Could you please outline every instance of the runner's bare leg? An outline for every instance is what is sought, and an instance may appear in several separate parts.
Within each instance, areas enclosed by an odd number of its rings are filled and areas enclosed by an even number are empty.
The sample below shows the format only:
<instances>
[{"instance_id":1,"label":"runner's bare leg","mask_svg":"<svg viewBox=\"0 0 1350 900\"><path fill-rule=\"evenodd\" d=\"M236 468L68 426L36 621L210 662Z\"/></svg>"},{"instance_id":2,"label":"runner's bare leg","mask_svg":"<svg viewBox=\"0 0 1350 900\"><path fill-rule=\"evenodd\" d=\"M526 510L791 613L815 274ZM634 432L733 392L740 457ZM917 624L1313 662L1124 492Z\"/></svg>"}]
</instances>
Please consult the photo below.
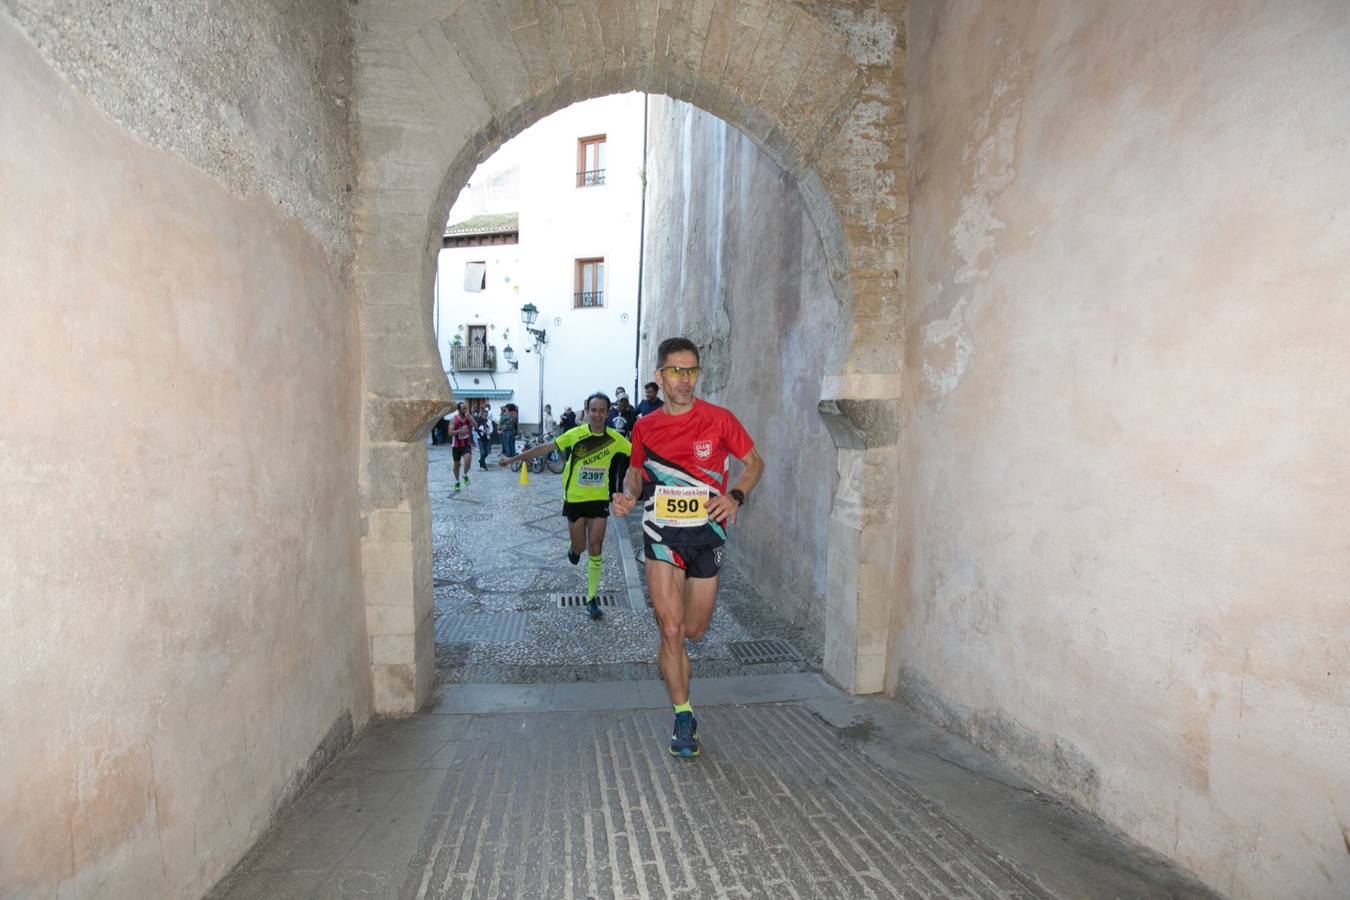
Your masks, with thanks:
<instances>
[{"instance_id":1,"label":"runner's bare leg","mask_svg":"<svg viewBox=\"0 0 1350 900\"><path fill-rule=\"evenodd\" d=\"M686 635L691 641L700 641L705 635L715 608L718 583L718 577L710 578L686 578L684 588L684 619Z\"/></svg>"},{"instance_id":2,"label":"runner's bare leg","mask_svg":"<svg viewBox=\"0 0 1350 900\"><path fill-rule=\"evenodd\" d=\"M581 521L587 525L587 543L588 551L591 556L602 556L604 539L607 527L607 517L598 517Z\"/></svg>"},{"instance_id":3,"label":"runner's bare leg","mask_svg":"<svg viewBox=\"0 0 1350 900\"><path fill-rule=\"evenodd\" d=\"M672 705L687 703L691 668L684 642L686 637L684 596L686 580L684 570L670 564L647 559L645 569L653 607L660 629L660 647L658 657L658 666L663 676Z\"/></svg>"},{"instance_id":4,"label":"runner's bare leg","mask_svg":"<svg viewBox=\"0 0 1350 900\"><path fill-rule=\"evenodd\" d=\"M568 523L569 539L569 549L572 554L580 555L583 549L586 545L586 528L588 520L584 518L579 518Z\"/></svg>"}]
</instances>

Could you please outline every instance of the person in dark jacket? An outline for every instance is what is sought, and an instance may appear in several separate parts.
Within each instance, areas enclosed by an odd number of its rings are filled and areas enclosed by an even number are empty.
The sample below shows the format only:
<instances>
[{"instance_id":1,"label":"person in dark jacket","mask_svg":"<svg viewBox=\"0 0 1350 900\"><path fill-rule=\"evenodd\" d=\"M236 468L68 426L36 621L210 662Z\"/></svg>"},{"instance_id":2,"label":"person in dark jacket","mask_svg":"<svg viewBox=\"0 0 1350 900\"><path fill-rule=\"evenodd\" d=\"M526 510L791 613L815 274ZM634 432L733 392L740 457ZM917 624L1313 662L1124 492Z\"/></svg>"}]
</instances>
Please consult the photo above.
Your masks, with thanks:
<instances>
[{"instance_id":1,"label":"person in dark jacket","mask_svg":"<svg viewBox=\"0 0 1350 900\"><path fill-rule=\"evenodd\" d=\"M501 434L502 455L513 458L516 454L515 439L518 428L518 407L513 403L509 403L504 406L499 419L499 427Z\"/></svg>"}]
</instances>

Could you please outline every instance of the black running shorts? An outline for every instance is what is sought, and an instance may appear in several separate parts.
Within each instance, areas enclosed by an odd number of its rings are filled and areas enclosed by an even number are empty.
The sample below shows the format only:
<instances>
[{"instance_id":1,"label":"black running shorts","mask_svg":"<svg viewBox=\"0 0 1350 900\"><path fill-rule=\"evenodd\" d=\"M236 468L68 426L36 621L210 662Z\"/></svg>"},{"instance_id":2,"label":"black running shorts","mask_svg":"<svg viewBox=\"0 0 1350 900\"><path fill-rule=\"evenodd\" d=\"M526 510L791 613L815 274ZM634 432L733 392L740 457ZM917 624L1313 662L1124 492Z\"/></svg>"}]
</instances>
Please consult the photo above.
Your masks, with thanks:
<instances>
[{"instance_id":1,"label":"black running shorts","mask_svg":"<svg viewBox=\"0 0 1350 900\"><path fill-rule=\"evenodd\" d=\"M724 557L725 543L690 547L676 546L654 541L644 531L644 547L646 559L671 564L685 571L687 578L713 578L718 576Z\"/></svg>"},{"instance_id":2,"label":"black running shorts","mask_svg":"<svg viewBox=\"0 0 1350 900\"><path fill-rule=\"evenodd\" d=\"M567 517L569 522L574 522L583 518L607 518L610 514L609 509L610 505L609 501L598 501L568 502L563 503L563 515Z\"/></svg>"},{"instance_id":3,"label":"black running shorts","mask_svg":"<svg viewBox=\"0 0 1350 900\"><path fill-rule=\"evenodd\" d=\"M460 460L464 456L472 452L472 445L466 445L464 446L457 446L452 448L453 460L456 461Z\"/></svg>"}]
</instances>

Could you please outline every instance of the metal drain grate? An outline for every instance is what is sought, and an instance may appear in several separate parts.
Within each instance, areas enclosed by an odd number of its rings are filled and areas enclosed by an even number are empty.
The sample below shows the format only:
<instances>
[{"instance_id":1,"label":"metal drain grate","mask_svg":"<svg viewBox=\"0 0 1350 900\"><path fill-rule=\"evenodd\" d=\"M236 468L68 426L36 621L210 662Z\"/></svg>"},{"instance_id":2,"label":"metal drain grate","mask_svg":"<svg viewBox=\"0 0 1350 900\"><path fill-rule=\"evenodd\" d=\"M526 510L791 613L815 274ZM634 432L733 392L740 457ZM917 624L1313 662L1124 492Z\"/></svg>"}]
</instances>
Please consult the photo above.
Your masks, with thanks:
<instances>
[{"instance_id":1,"label":"metal drain grate","mask_svg":"<svg viewBox=\"0 0 1350 900\"><path fill-rule=\"evenodd\" d=\"M764 663L794 661L800 659L799 655L789 643L779 640L758 640L754 641L731 642L728 646L737 663L744 665Z\"/></svg>"},{"instance_id":2,"label":"metal drain grate","mask_svg":"<svg viewBox=\"0 0 1350 900\"><path fill-rule=\"evenodd\" d=\"M434 632L436 643L498 643L524 640L526 617L523 612L505 613L477 613L440 615L436 620Z\"/></svg>"},{"instance_id":3,"label":"metal drain grate","mask_svg":"<svg viewBox=\"0 0 1350 900\"><path fill-rule=\"evenodd\" d=\"M587 604L587 596L583 593L557 593L550 596L553 602L558 608L581 608ZM618 602L613 592L598 592L596 598L598 605L603 608L618 608Z\"/></svg>"}]
</instances>

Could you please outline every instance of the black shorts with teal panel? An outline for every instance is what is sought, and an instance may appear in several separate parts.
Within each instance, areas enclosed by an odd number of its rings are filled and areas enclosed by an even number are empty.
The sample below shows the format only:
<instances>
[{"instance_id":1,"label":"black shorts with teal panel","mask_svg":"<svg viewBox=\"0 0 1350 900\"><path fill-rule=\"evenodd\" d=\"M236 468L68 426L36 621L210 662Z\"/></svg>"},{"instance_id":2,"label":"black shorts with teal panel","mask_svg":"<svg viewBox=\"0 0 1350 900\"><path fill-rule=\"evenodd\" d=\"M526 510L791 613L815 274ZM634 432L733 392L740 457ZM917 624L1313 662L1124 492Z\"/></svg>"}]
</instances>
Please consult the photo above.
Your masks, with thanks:
<instances>
[{"instance_id":1,"label":"black shorts with teal panel","mask_svg":"<svg viewBox=\"0 0 1350 900\"><path fill-rule=\"evenodd\" d=\"M649 534L644 532L644 550L646 559L666 563L684 570L687 578L713 578L718 576L724 558L725 543L706 545L683 546L654 541Z\"/></svg>"}]
</instances>

